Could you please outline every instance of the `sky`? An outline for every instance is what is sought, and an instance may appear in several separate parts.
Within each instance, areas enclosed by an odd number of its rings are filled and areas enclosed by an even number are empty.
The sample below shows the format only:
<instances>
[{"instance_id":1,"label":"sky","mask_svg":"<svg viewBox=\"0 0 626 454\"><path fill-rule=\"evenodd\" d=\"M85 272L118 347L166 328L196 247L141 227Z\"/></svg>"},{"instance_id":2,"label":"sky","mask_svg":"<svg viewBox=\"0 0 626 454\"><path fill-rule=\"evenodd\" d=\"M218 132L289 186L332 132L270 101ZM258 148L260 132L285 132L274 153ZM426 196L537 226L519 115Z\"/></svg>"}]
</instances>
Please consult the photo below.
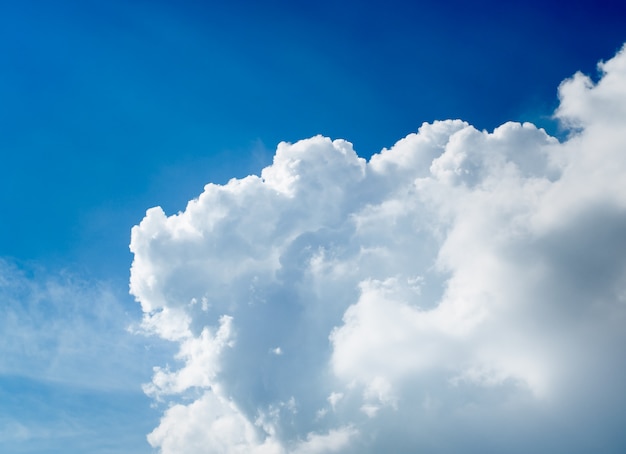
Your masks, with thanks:
<instances>
[{"instance_id":1,"label":"sky","mask_svg":"<svg viewBox=\"0 0 626 454\"><path fill-rule=\"evenodd\" d=\"M0 451L16 453L397 452L622 452L626 449L623 345L626 340L626 85L625 8L619 1L562 2L281 2L59 1L28 1L0 3L0 327Z\"/></svg>"}]
</instances>

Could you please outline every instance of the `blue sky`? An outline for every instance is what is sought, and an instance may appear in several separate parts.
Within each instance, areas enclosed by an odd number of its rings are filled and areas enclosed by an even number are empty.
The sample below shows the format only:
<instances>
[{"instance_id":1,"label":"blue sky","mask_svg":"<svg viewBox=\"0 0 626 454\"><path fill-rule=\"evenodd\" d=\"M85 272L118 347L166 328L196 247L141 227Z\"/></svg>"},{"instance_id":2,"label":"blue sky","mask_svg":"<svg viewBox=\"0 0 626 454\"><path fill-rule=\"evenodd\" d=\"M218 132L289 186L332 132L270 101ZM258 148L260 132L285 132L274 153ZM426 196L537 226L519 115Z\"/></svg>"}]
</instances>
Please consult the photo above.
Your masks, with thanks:
<instances>
[{"instance_id":1,"label":"blue sky","mask_svg":"<svg viewBox=\"0 0 626 454\"><path fill-rule=\"evenodd\" d=\"M157 322L140 327L142 310L135 297L147 308L201 284L181 279L180 288L145 291L146 263L165 282L178 272L191 277L194 270L162 271L163 262L178 263L186 252L173 245L153 250L141 243L143 236L167 230L160 218L138 231L134 254L128 249L132 227L139 224L150 207L161 206L168 216L183 210L211 182L222 185L270 166L279 141L293 142L318 135L351 141L358 155L367 159L434 120L462 119L479 131L491 131L508 121L533 123L565 142L567 133L552 116L559 103L557 88L579 70L598 82L597 62L611 59L626 40L622 2L498 2L317 2L310 4L276 1L255 3L76 1L27 1L0 4L0 205L3 215L0 225L0 302L5 320L0 369L0 447L8 452L127 452L152 453L145 435L169 422L163 411L173 401L153 402L171 394L157 387L146 395L141 384L150 383L154 368L177 364L173 354L196 338L169 336ZM370 426L381 430L380 440L393 439L392 419L360 423L348 412L317 431L303 420L281 428L276 444L315 439L323 433L354 438ZM323 358L332 327L330 363L336 364L351 339L347 305L334 315L320 316L321 342L308 345L312 358ZM290 405L279 390L230 379L229 394L249 420L256 405ZM375 377L363 387L379 399L363 403L364 414L407 411L379 388ZM217 333L219 316L232 315L236 321L267 316L266 323L311 322L279 311L255 315L225 308L206 324ZM382 282L404 274L389 263L389 276L365 273L334 289L343 296L369 279ZM267 299L280 301L292 298L296 288L257 284ZM237 377L251 352L242 352L222 363L224 377ZM368 317L367 296L378 288L373 284L353 301L355 317ZM286 274L300 270L295 245L280 257ZM423 295L439 295L457 281L439 276L440 284L422 287ZM567 247L549 242L555 277L566 275L557 265ZM339 381L368 371L355 365L332 369ZM212 250L216 257L248 257L234 246L232 250ZM136 257L136 288L128 295L129 268ZM570 103L562 109L562 119L584 117ZM313 225L335 228L339 220L305 218ZM502 132L511 150L517 150L516 133ZM166 438L153 437L154 448L173 449ZM314 239L317 246L348 239L329 236ZM623 445L625 440L606 428L605 439ZM453 278L461 266L455 257L446 265ZM381 176L370 189L383 195L386 184ZM256 338L239 333L241 346L253 346ZM440 161L433 174L448 175L448 162ZM452 125L437 133L450 138L461 127ZM283 188L277 161L270 179ZM621 226L622 211L604 214ZM270 204L283 220L294 214ZM219 279L206 292L223 293ZM302 206L313 209L314 199L302 196ZM453 449L441 437L431 445ZM594 266L613 262L600 254ZM335 176L351 181L340 165ZM409 201L388 196L390 202L410 205ZM283 380L298 379L281 368ZM235 239L212 232L226 244ZM329 155L326 162L330 173L335 158ZM319 177L330 188L338 181ZM276 341L289 333L277 328ZM421 444L408 436L406 447ZM589 241L590 247L603 251L600 243ZM148 337L132 332L145 330L155 335ZM453 407L457 401L451 398L441 405ZM224 396L197 399L202 404ZM535 393L542 387L527 379ZM321 174L326 171L301 158ZM511 372L511 381L526 379ZM398 392L407 402L416 397ZM216 197L213 207L227 203ZM245 403L243 394L257 396ZM298 396L297 386L285 386ZM546 294L565 295L545 288ZM373 205L377 198L363 195ZM468 369L467 376L483 373Z\"/></svg>"}]
</instances>

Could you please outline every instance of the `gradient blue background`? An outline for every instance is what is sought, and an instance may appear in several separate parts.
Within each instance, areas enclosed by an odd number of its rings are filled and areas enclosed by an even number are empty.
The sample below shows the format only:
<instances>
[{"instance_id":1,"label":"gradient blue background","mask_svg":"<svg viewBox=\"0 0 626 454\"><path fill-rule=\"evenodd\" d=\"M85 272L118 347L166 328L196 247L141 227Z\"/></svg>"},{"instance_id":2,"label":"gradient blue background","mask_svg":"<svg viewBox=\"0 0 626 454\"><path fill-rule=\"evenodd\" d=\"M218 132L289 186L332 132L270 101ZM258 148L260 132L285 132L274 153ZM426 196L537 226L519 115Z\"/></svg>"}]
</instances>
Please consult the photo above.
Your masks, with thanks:
<instances>
[{"instance_id":1,"label":"gradient blue background","mask_svg":"<svg viewBox=\"0 0 626 454\"><path fill-rule=\"evenodd\" d=\"M0 2L0 255L26 267L42 266L52 271L64 268L89 278L110 281L131 312L139 310L126 292L131 255L128 250L130 231L150 206L161 205L167 213L177 212L210 181L220 183L255 172L270 163L276 144L320 134L351 141L360 155L367 157L412 132L423 122L457 117L489 131L507 120L532 121L554 134L561 134L550 116L557 103L557 85L578 70L596 76L596 61L611 58L626 39L626 8L622 1L570 2L383 2L329 1L305 2L273 1L256 2L128 1L40 1ZM93 430L94 440L111 439L101 452L150 452L144 437L159 418L137 386L129 396L86 393L12 376L0 376L0 413L53 421L61 411L82 417ZM66 440L62 452L100 452L80 437ZM24 443L5 452L46 452L42 446Z\"/></svg>"}]
</instances>

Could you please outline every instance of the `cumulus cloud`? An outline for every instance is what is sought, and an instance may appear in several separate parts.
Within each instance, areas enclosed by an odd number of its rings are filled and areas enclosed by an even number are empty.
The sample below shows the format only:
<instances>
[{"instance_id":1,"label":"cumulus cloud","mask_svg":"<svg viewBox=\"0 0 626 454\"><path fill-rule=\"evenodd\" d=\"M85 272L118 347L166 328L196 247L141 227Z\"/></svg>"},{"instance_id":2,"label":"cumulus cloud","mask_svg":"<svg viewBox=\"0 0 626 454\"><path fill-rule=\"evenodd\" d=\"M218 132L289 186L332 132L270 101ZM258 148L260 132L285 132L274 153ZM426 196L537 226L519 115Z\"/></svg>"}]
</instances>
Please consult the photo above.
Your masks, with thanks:
<instances>
[{"instance_id":1,"label":"cumulus cloud","mask_svg":"<svg viewBox=\"0 0 626 454\"><path fill-rule=\"evenodd\" d=\"M211 184L179 214L168 216L157 206L132 231L131 291L144 308L143 328L180 346L175 367L157 367L145 391L171 405L147 440L164 453L240 452L449 452L462 450L523 452L533 449L583 452L624 448L626 440L617 422L625 419L626 398L621 390L626 374L623 352L626 331L626 49L599 66L602 76L597 83L579 73L560 84L557 118L573 132L563 143L531 124L507 123L488 133L457 119L423 124L418 131L366 161L358 156L348 141L318 137L278 146L273 163L259 175L233 180L224 185Z\"/></svg>"}]
</instances>

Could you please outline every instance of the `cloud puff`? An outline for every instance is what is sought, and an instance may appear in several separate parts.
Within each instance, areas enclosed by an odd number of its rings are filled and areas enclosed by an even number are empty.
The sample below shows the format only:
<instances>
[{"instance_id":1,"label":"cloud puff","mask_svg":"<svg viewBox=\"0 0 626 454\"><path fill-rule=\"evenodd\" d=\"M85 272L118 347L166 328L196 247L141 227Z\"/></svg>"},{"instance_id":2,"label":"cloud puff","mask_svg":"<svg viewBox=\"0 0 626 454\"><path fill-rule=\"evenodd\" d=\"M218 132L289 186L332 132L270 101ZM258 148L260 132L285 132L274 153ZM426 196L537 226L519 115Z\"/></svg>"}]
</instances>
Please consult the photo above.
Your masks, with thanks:
<instances>
[{"instance_id":1,"label":"cloud puff","mask_svg":"<svg viewBox=\"0 0 626 454\"><path fill-rule=\"evenodd\" d=\"M562 143L531 124L507 123L488 133L459 120L428 123L368 161L358 157L349 142L320 137L279 145L272 165L257 175L219 185L210 184L184 211L168 217L157 206L132 231L131 291L144 308L144 328L181 346L174 369L157 368L146 392L172 405L147 439L164 453L247 452L443 452L463 450L521 452L539 447L568 452L623 449L626 441L617 421L624 421L626 365L622 352L626 336L626 50L599 66L603 74L596 84L580 73L560 84L557 118L575 131Z\"/></svg>"}]
</instances>

